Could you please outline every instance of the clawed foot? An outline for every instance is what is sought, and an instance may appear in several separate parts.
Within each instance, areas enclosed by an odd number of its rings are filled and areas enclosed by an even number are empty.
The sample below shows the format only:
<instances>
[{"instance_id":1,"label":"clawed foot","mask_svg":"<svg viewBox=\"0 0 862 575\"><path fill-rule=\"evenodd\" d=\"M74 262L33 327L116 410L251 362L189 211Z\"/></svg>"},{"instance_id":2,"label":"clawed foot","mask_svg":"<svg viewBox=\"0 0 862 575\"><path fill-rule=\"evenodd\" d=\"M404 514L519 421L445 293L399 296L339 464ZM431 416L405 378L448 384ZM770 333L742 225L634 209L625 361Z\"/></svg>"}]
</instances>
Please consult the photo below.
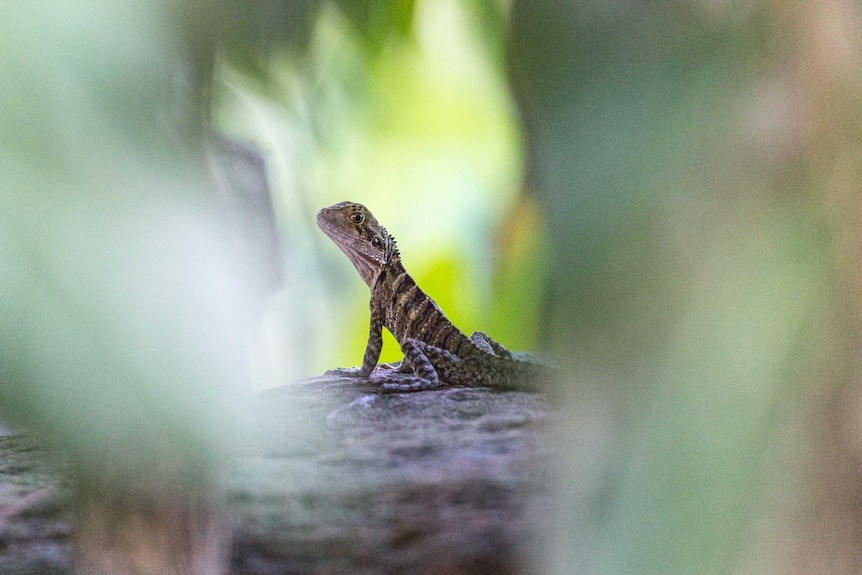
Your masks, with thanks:
<instances>
[{"instance_id":1,"label":"clawed foot","mask_svg":"<svg viewBox=\"0 0 862 575\"><path fill-rule=\"evenodd\" d=\"M357 378L363 378L368 377L360 372L360 368L356 367L351 368L338 368L326 371L323 375Z\"/></svg>"},{"instance_id":2,"label":"clawed foot","mask_svg":"<svg viewBox=\"0 0 862 575\"><path fill-rule=\"evenodd\" d=\"M439 389L445 386L441 382L417 379L411 381L402 383L394 382L389 382L381 383L379 388L381 392L385 394L390 393L401 393L423 391Z\"/></svg>"},{"instance_id":3,"label":"clawed foot","mask_svg":"<svg viewBox=\"0 0 862 575\"><path fill-rule=\"evenodd\" d=\"M431 379L419 378L414 375L402 374L403 362L399 364L380 364L367 376L361 373L361 369L357 367L347 368L337 368L326 371L324 375L331 376L358 379L366 379L379 386L380 392L385 394L394 393L406 393L439 389L445 386L438 378Z\"/></svg>"}]
</instances>

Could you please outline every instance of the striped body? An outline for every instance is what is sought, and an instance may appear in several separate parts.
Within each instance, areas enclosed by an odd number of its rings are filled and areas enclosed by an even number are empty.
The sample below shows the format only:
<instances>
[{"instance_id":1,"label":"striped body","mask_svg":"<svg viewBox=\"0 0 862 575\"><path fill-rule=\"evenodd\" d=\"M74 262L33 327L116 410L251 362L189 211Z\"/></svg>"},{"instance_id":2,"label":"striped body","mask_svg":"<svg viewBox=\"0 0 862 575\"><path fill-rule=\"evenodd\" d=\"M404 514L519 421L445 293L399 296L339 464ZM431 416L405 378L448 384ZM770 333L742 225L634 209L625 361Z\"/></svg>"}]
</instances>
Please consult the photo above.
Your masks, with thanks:
<instances>
[{"instance_id":1,"label":"striped body","mask_svg":"<svg viewBox=\"0 0 862 575\"><path fill-rule=\"evenodd\" d=\"M386 267L372 291L371 306L383 310L383 324L393 335L400 344L410 338L414 338L426 343L451 352L460 357L470 354L476 346L457 328L451 322L435 302L419 288L415 281L405 270L400 261Z\"/></svg>"},{"instance_id":2,"label":"striped body","mask_svg":"<svg viewBox=\"0 0 862 575\"><path fill-rule=\"evenodd\" d=\"M414 391L437 388L445 384L522 388L533 388L532 381L541 368L535 364L515 358L510 352L483 333L477 331L469 338L454 326L431 298L423 292L404 268L394 239L362 204L344 202L319 211L317 220L320 227L348 257L371 290L369 337L361 368L357 371L341 370L342 374L353 374L368 377L377 364L382 347L382 328L389 330L401 346L405 358L398 371L415 373L415 380L409 383L383 382L384 391Z\"/></svg>"}]
</instances>

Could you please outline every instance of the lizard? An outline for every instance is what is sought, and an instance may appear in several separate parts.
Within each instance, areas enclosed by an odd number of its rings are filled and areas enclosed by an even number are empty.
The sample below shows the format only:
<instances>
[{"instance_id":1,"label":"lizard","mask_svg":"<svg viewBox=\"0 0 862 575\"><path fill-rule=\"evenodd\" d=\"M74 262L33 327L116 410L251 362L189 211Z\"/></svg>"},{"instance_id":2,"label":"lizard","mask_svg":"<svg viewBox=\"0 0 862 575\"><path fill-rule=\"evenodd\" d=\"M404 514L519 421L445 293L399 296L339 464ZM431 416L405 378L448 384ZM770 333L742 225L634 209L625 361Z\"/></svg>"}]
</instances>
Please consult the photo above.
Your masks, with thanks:
<instances>
[{"instance_id":1,"label":"lizard","mask_svg":"<svg viewBox=\"0 0 862 575\"><path fill-rule=\"evenodd\" d=\"M371 291L369 336L360 368L331 370L327 373L368 378L377 365L383 344L382 331L384 327L394 335L405 357L397 368L400 373L413 373L415 377L409 382L385 381L380 385L383 392L406 392L438 389L448 384L463 386L482 386L519 389L535 389L534 381L540 372L540 365L520 358L482 332L476 331L469 338L449 320L440 308L417 284L405 269L395 240L364 205L347 201L321 209L317 215L317 225L346 255Z\"/></svg>"}]
</instances>

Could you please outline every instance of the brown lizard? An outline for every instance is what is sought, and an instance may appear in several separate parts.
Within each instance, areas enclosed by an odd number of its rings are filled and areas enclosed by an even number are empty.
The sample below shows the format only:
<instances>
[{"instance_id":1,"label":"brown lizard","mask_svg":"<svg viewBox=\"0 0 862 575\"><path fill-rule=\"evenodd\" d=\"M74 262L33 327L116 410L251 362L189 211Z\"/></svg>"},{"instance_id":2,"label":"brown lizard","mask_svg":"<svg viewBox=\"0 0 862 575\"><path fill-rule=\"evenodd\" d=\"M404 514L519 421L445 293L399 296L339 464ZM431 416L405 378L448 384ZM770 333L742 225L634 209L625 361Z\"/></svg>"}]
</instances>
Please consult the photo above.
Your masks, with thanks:
<instances>
[{"instance_id":1,"label":"brown lizard","mask_svg":"<svg viewBox=\"0 0 862 575\"><path fill-rule=\"evenodd\" d=\"M386 327L400 344L404 357L398 369L402 373L414 372L416 378L407 383L392 381L382 383L382 390L389 392L421 391L439 388L447 384L529 389L534 388L533 381L542 369L540 365L517 358L504 347L482 332L476 331L469 338L453 325L434 301L422 291L404 268L395 240L379 223L365 206L352 202L343 202L320 210L317 216L318 226L348 257L371 291L369 336L361 368L333 370L336 374L368 377L377 365L382 347L382 328Z\"/></svg>"}]
</instances>

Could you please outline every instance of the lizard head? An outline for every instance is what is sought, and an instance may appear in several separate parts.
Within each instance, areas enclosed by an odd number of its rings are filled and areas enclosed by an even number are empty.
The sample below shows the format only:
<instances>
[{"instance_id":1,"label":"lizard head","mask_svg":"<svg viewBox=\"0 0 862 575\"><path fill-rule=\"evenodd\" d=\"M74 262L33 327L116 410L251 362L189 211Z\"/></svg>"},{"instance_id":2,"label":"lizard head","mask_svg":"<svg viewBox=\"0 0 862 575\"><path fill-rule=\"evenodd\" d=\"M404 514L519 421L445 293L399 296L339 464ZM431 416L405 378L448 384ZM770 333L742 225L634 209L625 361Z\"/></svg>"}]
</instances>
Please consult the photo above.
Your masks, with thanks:
<instances>
[{"instance_id":1,"label":"lizard head","mask_svg":"<svg viewBox=\"0 0 862 575\"><path fill-rule=\"evenodd\" d=\"M317 216L317 222L322 231L345 253L368 286L373 287L380 273L391 258L399 256L394 238L379 223L366 207L354 202L343 202L320 210Z\"/></svg>"}]
</instances>

